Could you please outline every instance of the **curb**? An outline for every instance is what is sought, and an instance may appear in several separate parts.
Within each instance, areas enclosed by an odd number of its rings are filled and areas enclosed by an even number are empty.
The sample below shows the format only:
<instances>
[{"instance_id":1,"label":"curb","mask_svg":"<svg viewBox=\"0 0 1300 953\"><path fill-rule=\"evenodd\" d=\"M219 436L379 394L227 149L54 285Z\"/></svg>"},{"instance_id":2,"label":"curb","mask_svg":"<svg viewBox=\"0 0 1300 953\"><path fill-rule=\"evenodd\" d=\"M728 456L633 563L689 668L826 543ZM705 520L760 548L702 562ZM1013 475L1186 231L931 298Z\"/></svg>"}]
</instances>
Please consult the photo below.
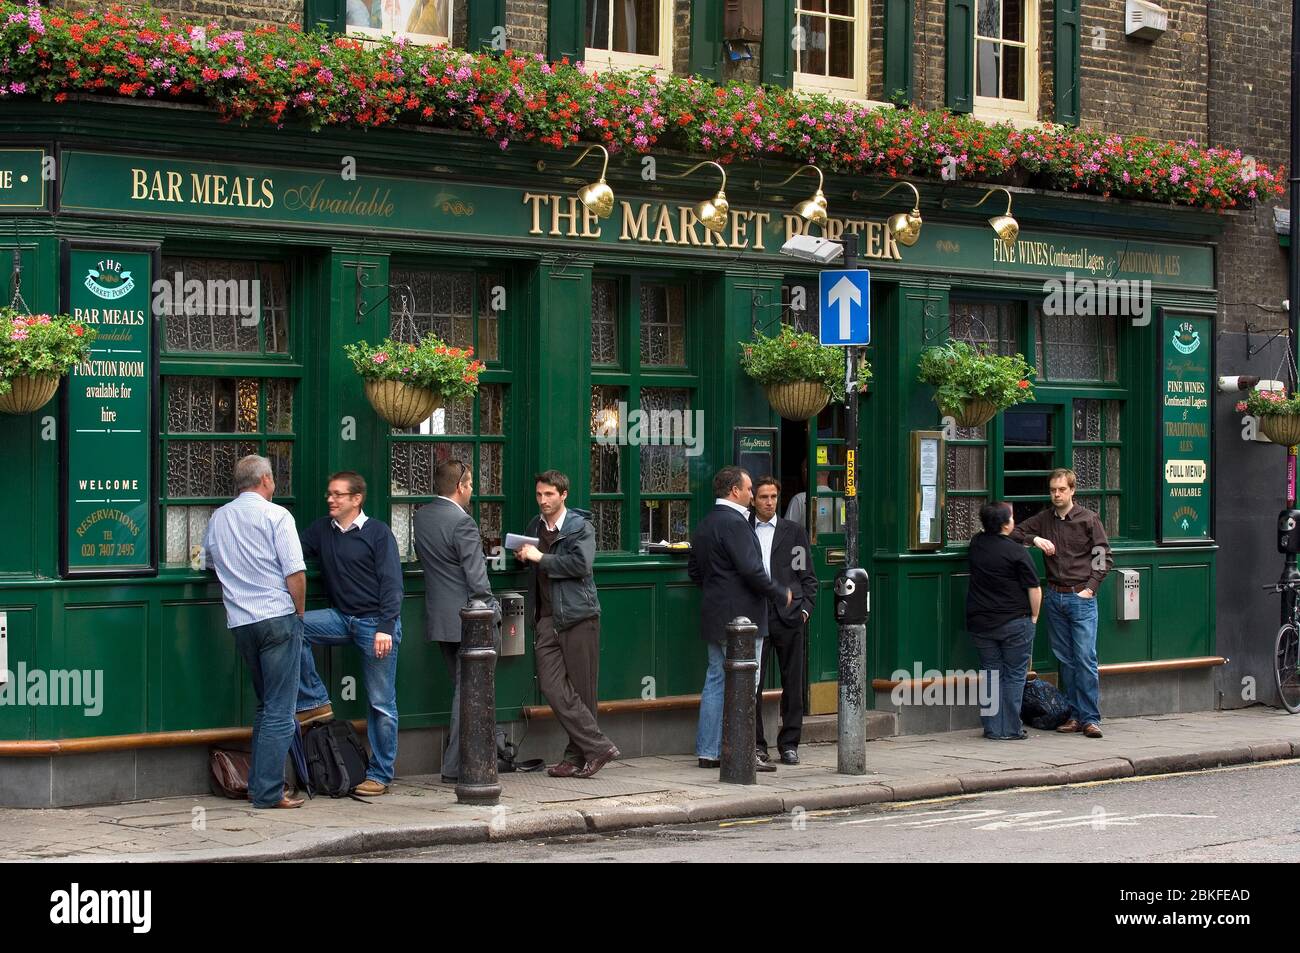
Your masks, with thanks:
<instances>
[{"instance_id":1,"label":"curb","mask_svg":"<svg viewBox=\"0 0 1300 953\"><path fill-rule=\"evenodd\" d=\"M1114 758L1041 769L1027 768L924 779L891 784L876 782L784 793L731 794L678 804L566 808L503 815L491 821L477 820L401 828L354 829L323 835L315 831L301 831L276 840L274 849L265 845L137 855L75 855L41 859L36 862L140 863L273 862L368 854L442 846L604 833L653 826L703 823L719 820L847 808L1021 788L1037 788L1169 773L1188 772L1239 764L1269 762L1300 757L1300 742L1272 741L1177 754Z\"/></svg>"}]
</instances>

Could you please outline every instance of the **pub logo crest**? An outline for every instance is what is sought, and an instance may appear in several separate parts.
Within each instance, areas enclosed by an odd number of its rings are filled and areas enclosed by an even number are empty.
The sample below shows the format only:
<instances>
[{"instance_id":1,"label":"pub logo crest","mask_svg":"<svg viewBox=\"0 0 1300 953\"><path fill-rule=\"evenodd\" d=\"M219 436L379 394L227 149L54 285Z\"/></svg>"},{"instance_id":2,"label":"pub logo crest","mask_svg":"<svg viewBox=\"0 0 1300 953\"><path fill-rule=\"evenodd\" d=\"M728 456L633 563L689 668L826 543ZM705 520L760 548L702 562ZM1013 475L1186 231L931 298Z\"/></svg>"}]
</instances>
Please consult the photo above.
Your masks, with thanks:
<instances>
[{"instance_id":1,"label":"pub logo crest","mask_svg":"<svg viewBox=\"0 0 1300 953\"><path fill-rule=\"evenodd\" d=\"M134 289L134 279L131 272L123 270L123 262L107 259L97 263L95 267L90 268L84 280L85 287L93 294L105 300L117 300L129 294Z\"/></svg>"},{"instance_id":2,"label":"pub logo crest","mask_svg":"<svg viewBox=\"0 0 1300 953\"><path fill-rule=\"evenodd\" d=\"M1185 355L1190 355L1198 349L1201 343L1198 331L1189 323L1181 323L1174 332L1172 343L1176 350Z\"/></svg>"}]
</instances>

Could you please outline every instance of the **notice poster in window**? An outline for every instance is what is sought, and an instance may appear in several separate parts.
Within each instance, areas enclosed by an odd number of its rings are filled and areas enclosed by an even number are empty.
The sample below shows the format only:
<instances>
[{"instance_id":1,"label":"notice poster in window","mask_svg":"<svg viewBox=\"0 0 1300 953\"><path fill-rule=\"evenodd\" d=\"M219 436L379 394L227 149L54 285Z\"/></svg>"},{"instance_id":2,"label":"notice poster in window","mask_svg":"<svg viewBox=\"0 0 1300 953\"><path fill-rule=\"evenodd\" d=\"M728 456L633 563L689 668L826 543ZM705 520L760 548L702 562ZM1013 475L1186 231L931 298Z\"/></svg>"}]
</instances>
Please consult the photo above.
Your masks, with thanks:
<instances>
[{"instance_id":1,"label":"notice poster in window","mask_svg":"<svg viewBox=\"0 0 1300 953\"><path fill-rule=\"evenodd\" d=\"M1213 312L1161 311L1159 326L1161 330L1160 410L1158 439L1161 489L1158 539L1162 543L1211 544L1211 477L1212 447L1211 402L1213 395Z\"/></svg>"},{"instance_id":2,"label":"notice poster in window","mask_svg":"<svg viewBox=\"0 0 1300 953\"><path fill-rule=\"evenodd\" d=\"M158 373L151 288L158 261L158 246L66 242L63 249L64 310L98 332L89 360L73 368L67 379L60 434L62 487L60 564L62 575L103 576L151 574L156 571L155 489L151 475L156 472Z\"/></svg>"},{"instance_id":3,"label":"notice poster in window","mask_svg":"<svg viewBox=\"0 0 1300 953\"><path fill-rule=\"evenodd\" d=\"M943 545L939 526L945 488L943 484L944 474L938 463L945 457L942 431L916 431L911 434L911 489L912 493L910 549L938 549Z\"/></svg>"}]
</instances>

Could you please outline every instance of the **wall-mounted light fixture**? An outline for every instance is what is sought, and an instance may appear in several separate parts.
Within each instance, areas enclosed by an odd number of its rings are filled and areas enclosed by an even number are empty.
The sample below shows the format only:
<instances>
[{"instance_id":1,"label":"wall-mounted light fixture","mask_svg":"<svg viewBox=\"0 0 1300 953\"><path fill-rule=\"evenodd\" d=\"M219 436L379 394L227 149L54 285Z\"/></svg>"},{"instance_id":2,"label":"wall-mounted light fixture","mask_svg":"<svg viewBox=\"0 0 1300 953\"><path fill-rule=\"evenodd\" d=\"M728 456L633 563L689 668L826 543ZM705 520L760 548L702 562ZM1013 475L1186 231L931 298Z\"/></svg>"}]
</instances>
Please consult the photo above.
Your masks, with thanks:
<instances>
[{"instance_id":1,"label":"wall-mounted light fixture","mask_svg":"<svg viewBox=\"0 0 1300 953\"><path fill-rule=\"evenodd\" d=\"M809 170L816 172L819 182L816 192L810 199L797 203L794 209L795 214L805 221L825 226L828 218L827 203L823 190L824 178L820 169L814 165L807 165L798 169L783 181L771 187L777 188L788 183L800 174ZM759 188L765 187L762 183L758 183Z\"/></svg>"},{"instance_id":2,"label":"wall-mounted light fixture","mask_svg":"<svg viewBox=\"0 0 1300 953\"><path fill-rule=\"evenodd\" d=\"M674 175L666 174L661 175L662 178L675 179L684 178L705 165L710 165L717 169L722 176L722 182L716 194L711 198L703 200L695 205L693 209L696 217L704 227L716 233L722 233L729 219L729 203L725 195L726 175L725 169L717 162L710 160L703 160L682 173Z\"/></svg>"},{"instance_id":3,"label":"wall-mounted light fixture","mask_svg":"<svg viewBox=\"0 0 1300 953\"><path fill-rule=\"evenodd\" d=\"M972 210L979 207L992 195L997 192L1004 192L1008 199L1005 213L988 219L989 224L1000 239L1005 242L1014 242L1019 235L1019 226L1017 221L1011 216L1012 198L1010 191L1002 187L996 187L986 191L979 201L970 206L963 206L952 204L945 200L944 207L964 210Z\"/></svg>"},{"instance_id":4,"label":"wall-mounted light fixture","mask_svg":"<svg viewBox=\"0 0 1300 953\"><path fill-rule=\"evenodd\" d=\"M600 150L604 158L601 173L597 182L584 185L577 190L577 196L584 207L588 208L599 218L604 219L609 217L612 212L615 198L613 190L606 182L606 174L609 161L609 153L603 145L595 144L588 147L570 164L565 169L575 168L592 150ZM536 164L537 171L544 171L547 163L540 159Z\"/></svg>"}]
</instances>

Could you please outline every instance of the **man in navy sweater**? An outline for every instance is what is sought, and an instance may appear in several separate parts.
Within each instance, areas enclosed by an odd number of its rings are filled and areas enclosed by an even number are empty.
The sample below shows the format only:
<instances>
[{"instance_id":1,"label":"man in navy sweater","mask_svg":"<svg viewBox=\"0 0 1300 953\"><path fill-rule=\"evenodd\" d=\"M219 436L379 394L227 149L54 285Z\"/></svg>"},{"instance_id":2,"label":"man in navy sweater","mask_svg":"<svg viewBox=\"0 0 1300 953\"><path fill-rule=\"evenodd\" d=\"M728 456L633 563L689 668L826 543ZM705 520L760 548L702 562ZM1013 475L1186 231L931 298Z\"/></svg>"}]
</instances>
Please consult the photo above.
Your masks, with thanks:
<instances>
[{"instance_id":1,"label":"man in navy sweater","mask_svg":"<svg viewBox=\"0 0 1300 953\"><path fill-rule=\"evenodd\" d=\"M393 777L398 738L398 713L396 703L396 668L401 635L400 609L403 592L401 567L395 538L387 524L366 516L362 510L366 489L365 479L353 471L336 472L328 482L327 503L330 515L316 520L300 535L305 558L319 558L330 608L305 612L300 684L297 704L299 722L305 724L332 717L329 693L315 669L311 645L355 645L362 655L364 685L368 701L367 732L372 752L365 782L354 790L360 796L378 796L386 793Z\"/></svg>"}]
</instances>

